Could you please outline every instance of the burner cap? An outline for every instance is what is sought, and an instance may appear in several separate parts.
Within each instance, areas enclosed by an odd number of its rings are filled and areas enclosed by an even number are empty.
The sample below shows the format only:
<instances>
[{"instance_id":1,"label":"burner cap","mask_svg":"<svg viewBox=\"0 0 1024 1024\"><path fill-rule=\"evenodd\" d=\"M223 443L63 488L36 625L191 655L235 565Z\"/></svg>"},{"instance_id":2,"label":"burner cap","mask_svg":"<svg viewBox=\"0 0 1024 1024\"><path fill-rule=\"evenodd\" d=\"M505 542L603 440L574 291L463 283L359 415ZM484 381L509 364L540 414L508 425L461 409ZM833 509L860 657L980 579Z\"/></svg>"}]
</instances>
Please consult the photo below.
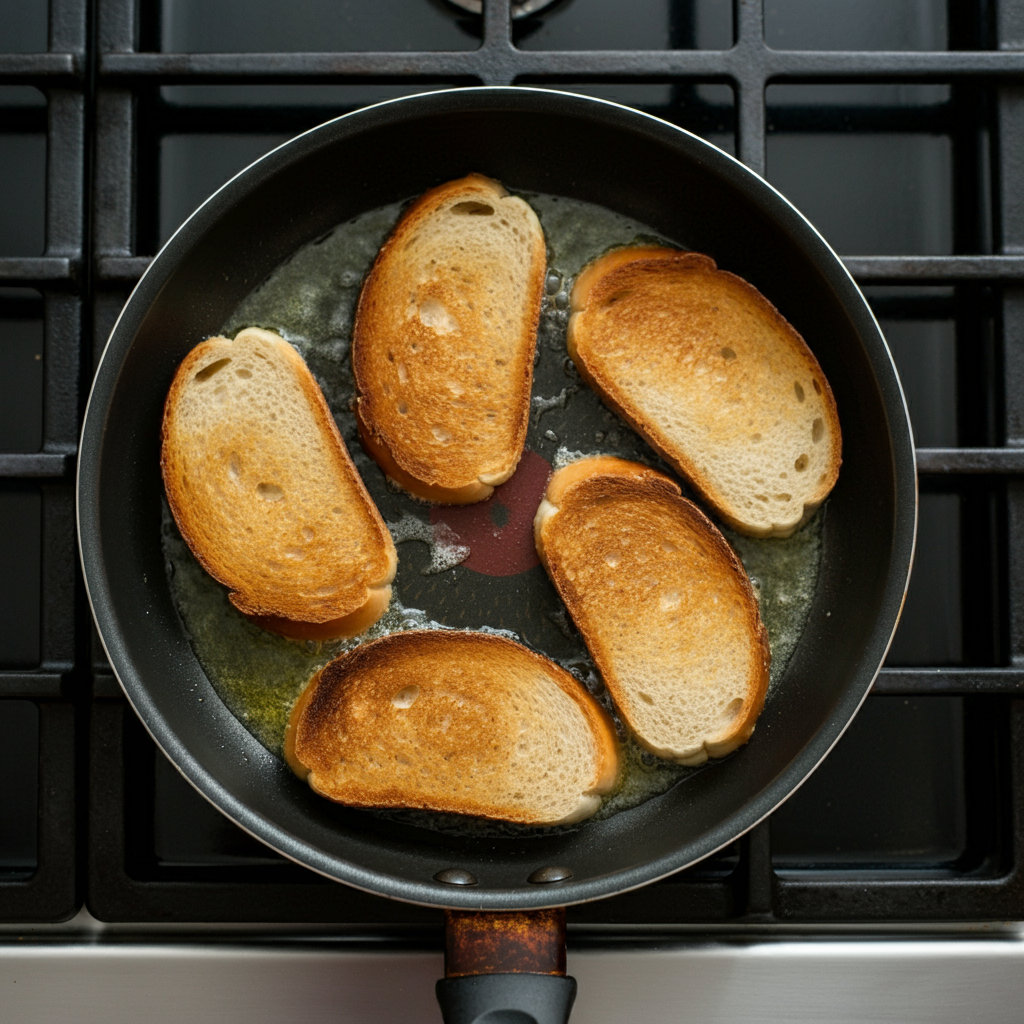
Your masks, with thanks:
<instances>
[{"instance_id":1,"label":"burner cap","mask_svg":"<svg viewBox=\"0 0 1024 1024\"><path fill-rule=\"evenodd\" d=\"M512 0L512 18L519 19L538 12L552 5L556 0ZM448 0L453 4L466 11L476 14L482 14L482 0Z\"/></svg>"}]
</instances>

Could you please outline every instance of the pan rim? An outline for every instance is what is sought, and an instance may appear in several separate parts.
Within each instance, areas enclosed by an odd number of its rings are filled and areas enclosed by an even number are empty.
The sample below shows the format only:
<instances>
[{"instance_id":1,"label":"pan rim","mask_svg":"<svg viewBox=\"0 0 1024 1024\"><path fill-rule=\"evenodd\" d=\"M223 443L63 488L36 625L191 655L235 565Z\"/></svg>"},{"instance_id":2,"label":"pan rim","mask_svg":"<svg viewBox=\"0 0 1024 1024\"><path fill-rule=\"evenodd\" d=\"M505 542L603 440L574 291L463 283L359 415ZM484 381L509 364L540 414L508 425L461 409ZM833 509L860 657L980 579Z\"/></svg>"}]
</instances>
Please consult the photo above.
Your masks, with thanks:
<instances>
[{"instance_id":1,"label":"pan rim","mask_svg":"<svg viewBox=\"0 0 1024 1024\"><path fill-rule=\"evenodd\" d=\"M386 100L327 121L274 148L243 169L205 200L163 245L137 283L115 323L99 361L83 419L76 479L76 524L86 593L105 653L127 699L158 747L192 786L239 827L285 857L320 874L366 892L429 907L475 909L535 909L570 905L635 889L682 870L716 852L763 821L801 786L843 735L871 689L895 634L910 578L916 540L918 497L913 435L902 387L891 353L875 317L842 261L809 220L778 190L739 161L690 132L654 116L610 101L559 90L518 86L483 86L445 89ZM881 603L888 610L900 590L897 609L879 661L862 693L844 693L838 707L845 719L835 732L819 726L811 741L814 758L809 768L796 757L757 797L774 794L754 820L749 820L742 805L705 835L709 840L695 856L681 856L679 851L609 875L547 887L460 889L371 870L323 851L295 837L230 793L197 759L188 753L157 709L144 686L138 692L122 678L118 657L100 624L97 608L109 610L109 594L96 531L83 530L83 520L98 519L97 455L99 412L97 403L108 404L114 386L105 387L119 327L139 295L154 292L173 269L172 256L160 261L190 225L201 220L237 182L263 163L273 175L276 156L287 149L295 160L303 154L301 141L340 123L372 126L382 111L422 107L421 113L441 112L437 101L460 96L463 109L484 109L487 97L521 100L531 96L548 102L547 111L570 115L573 107L610 108L635 123L645 121L666 140L680 134L707 150L711 161L725 160L730 183L749 195L763 189L821 245L830 257L821 270L831 284L836 273L859 300L858 313L867 313L892 372L885 383L895 383L897 401L883 393L887 414L901 406L910 451L893 444L895 507L912 507L911 528L894 529L892 564L907 566L900 588L890 577ZM123 358L134 339L128 339L119 355ZM728 823L742 817L742 829Z\"/></svg>"}]
</instances>

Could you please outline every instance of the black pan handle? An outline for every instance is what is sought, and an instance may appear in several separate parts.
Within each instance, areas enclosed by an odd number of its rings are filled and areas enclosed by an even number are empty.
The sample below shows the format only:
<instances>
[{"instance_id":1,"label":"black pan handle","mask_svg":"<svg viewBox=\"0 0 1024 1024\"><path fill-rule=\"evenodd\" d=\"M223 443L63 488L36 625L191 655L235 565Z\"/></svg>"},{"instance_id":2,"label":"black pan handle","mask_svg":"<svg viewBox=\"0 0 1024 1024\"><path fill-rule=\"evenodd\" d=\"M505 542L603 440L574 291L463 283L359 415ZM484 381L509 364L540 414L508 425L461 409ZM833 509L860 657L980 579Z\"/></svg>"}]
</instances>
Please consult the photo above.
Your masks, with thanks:
<instances>
[{"instance_id":1,"label":"black pan handle","mask_svg":"<svg viewBox=\"0 0 1024 1024\"><path fill-rule=\"evenodd\" d=\"M445 1024L566 1024L578 989L574 978L566 977L565 908L523 912L446 911L445 936L445 978L437 983L436 991Z\"/></svg>"},{"instance_id":2,"label":"black pan handle","mask_svg":"<svg viewBox=\"0 0 1024 1024\"><path fill-rule=\"evenodd\" d=\"M565 976L518 973L473 975L439 980L435 988L445 1024L567 1024L577 989L575 978Z\"/></svg>"}]
</instances>

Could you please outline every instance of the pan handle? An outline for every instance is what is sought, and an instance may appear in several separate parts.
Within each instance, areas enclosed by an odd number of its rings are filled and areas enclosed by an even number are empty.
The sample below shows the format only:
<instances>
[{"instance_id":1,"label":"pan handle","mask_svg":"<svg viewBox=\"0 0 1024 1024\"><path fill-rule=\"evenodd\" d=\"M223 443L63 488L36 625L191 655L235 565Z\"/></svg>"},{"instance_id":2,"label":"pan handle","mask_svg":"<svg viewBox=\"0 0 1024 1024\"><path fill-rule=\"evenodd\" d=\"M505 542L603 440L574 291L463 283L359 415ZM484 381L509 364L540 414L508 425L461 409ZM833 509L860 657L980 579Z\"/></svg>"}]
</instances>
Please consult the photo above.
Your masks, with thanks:
<instances>
[{"instance_id":1,"label":"pan handle","mask_svg":"<svg viewBox=\"0 0 1024 1024\"><path fill-rule=\"evenodd\" d=\"M436 990L444 1024L566 1024L576 995L576 980L570 977L521 973L470 976L438 980Z\"/></svg>"},{"instance_id":2,"label":"pan handle","mask_svg":"<svg viewBox=\"0 0 1024 1024\"><path fill-rule=\"evenodd\" d=\"M565 908L551 910L501 913L446 911L445 978L437 982L436 991L445 1024L546 1024L566 1024L576 995L576 980L565 976Z\"/></svg>"}]
</instances>

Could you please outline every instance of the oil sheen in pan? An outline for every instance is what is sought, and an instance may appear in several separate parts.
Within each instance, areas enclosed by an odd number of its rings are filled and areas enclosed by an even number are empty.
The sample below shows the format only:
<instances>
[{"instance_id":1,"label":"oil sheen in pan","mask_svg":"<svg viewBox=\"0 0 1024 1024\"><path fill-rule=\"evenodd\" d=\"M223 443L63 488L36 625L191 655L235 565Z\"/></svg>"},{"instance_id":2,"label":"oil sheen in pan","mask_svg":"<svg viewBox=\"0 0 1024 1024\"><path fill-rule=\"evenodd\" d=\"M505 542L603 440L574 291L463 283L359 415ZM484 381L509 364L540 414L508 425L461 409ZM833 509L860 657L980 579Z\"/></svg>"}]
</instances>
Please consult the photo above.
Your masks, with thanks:
<instances>
[{"instance_id":1,"label":"oil sheen in pan","mask_svg":"<svg viewBox=\"0 0 1024 1024\"><path fill-rule=\"evenodd\" d=\"M538 338L527 449L515 476L484 503L460 508L430 507L393 488L359 445L351 404L355 395L349 352L354 311L362 280L403 206L396 204L361 215L306 246L278 268L242 302L220 331L230 337L247 325L276 330L299 350L320 384L360 474L394 536L400 557L392 604L379 623L357 639L324 643L286 641L255 627L230 606L226 592L201 569L182 540L165 504L163 541L173 597L200 663L223 702L263 745L280 756L289 710L311 675L341 651L392 632L415 628L492 630L517 639L563 664L614 714L623 743L624 769L618 789L604 800L597 819L635 806L698 770L659 760L628 738L582 642L538 560L533 546L532 521L551 467L591 454L610 454L643 462L674 475L667 465L583 383L567 356L565 339L572 282L584 264L614 246L639 242L669 243L646 226L591 204L543 194L524 194L541 219L548 245L548 268ZM788 540L747 538L724 530L754 581L772 650L770 698L803 629L816 585L824 509ZM388 812L388 816L445 831L519 833L523 828L423 812Z\"/></svg>"}]
</instances>

